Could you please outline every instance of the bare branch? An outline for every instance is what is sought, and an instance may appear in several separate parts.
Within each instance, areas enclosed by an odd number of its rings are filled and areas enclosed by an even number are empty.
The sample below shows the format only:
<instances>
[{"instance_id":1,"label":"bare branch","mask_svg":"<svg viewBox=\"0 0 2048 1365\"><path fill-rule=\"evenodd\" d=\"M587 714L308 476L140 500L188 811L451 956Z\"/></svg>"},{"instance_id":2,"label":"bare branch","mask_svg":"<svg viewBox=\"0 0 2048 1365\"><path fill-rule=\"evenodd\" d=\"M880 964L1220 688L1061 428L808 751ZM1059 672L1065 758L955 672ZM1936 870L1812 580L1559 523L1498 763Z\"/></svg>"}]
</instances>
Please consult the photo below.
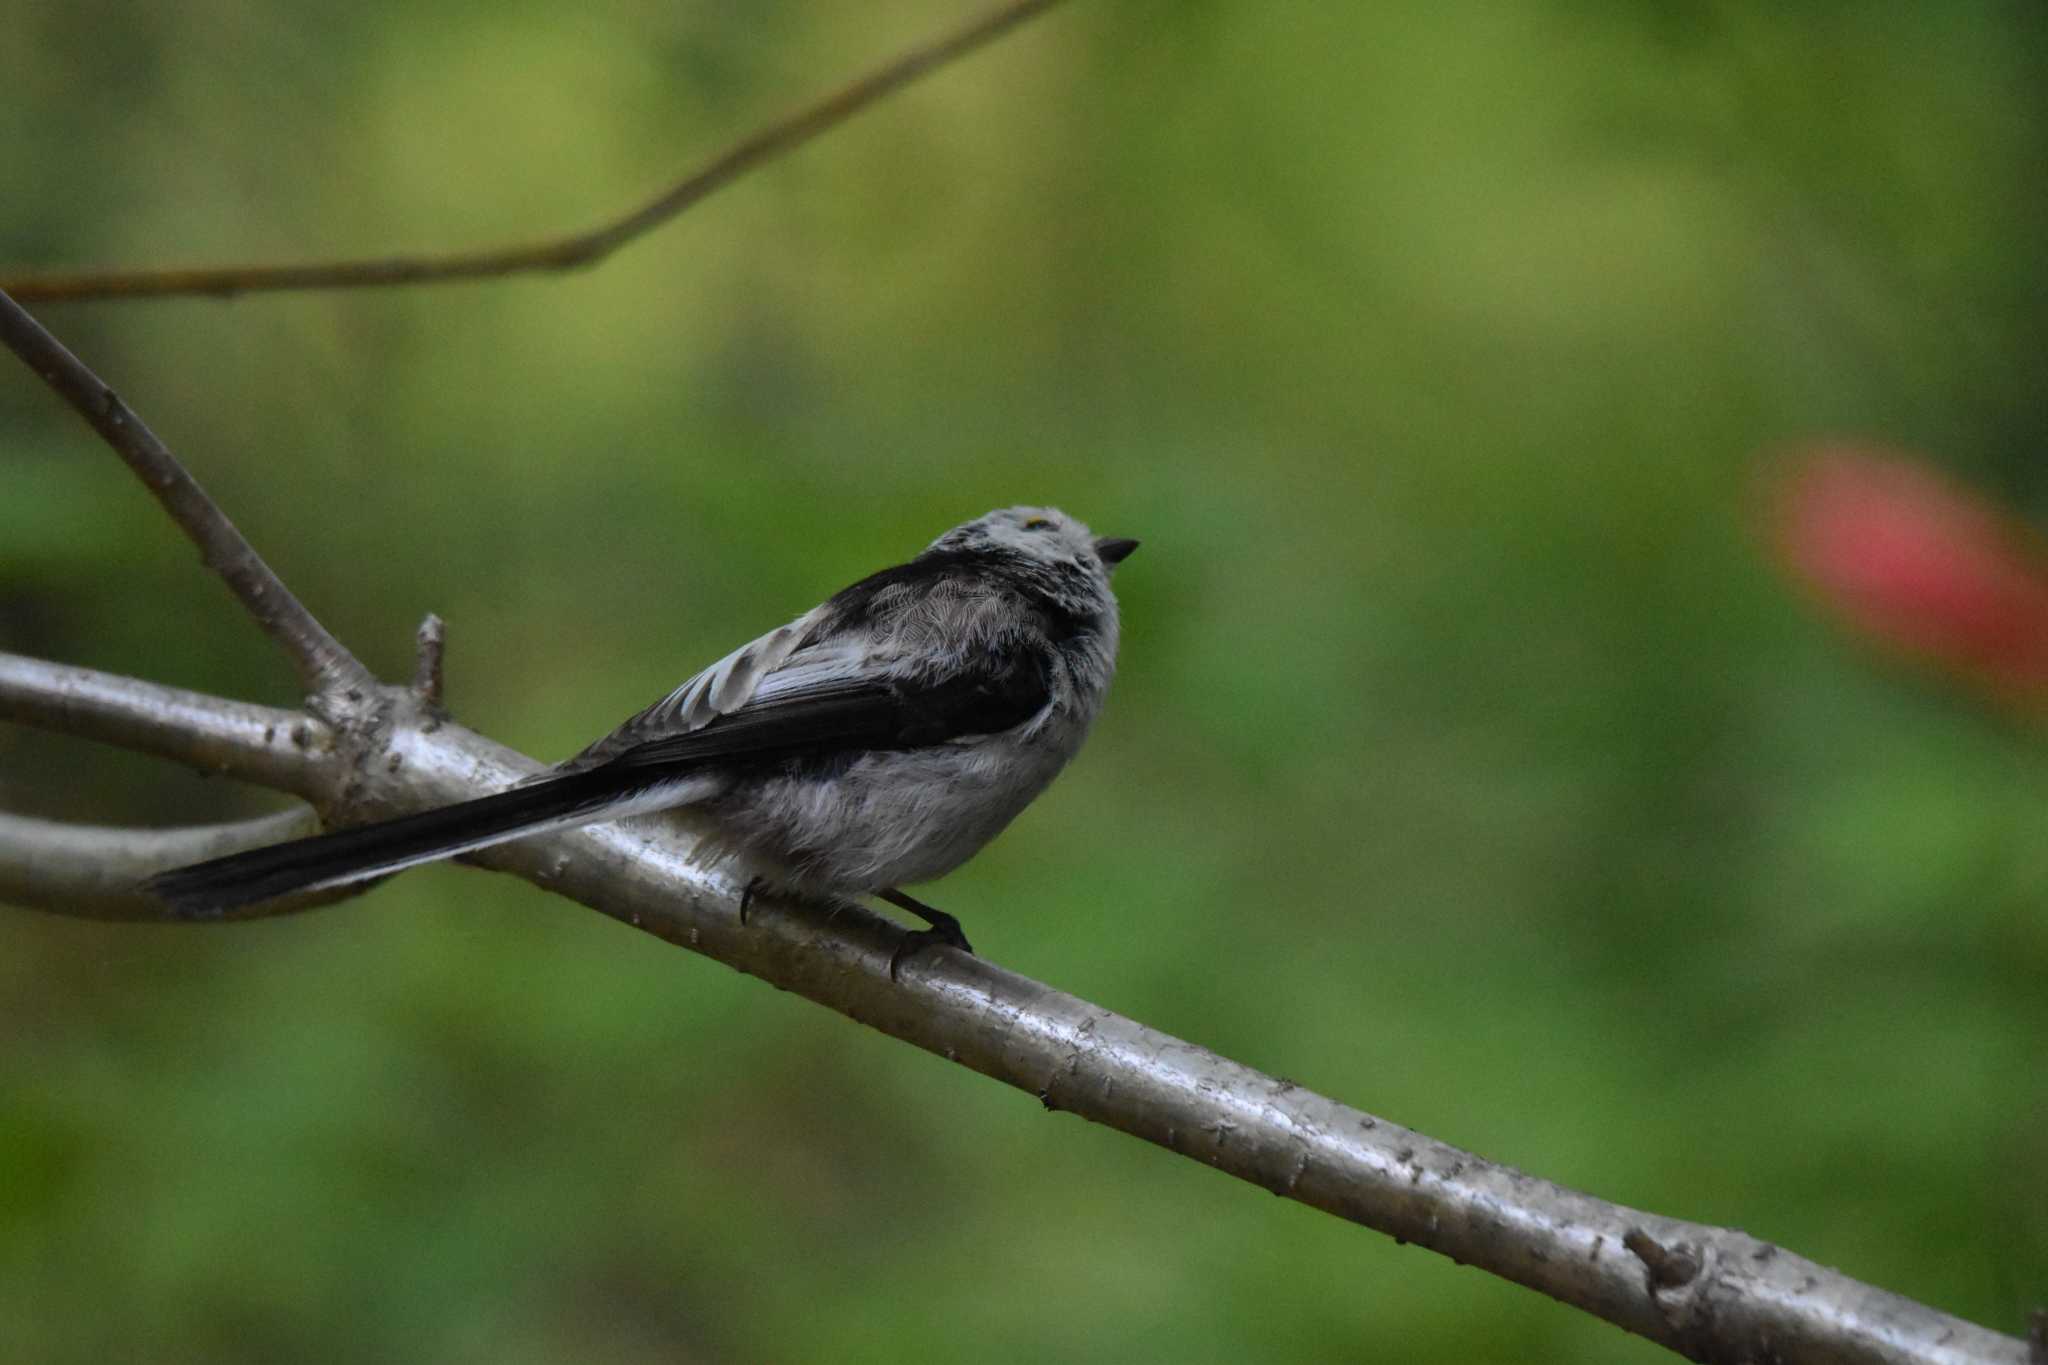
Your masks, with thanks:
<instances>
[{"instance_id":1,"label":"bare branch","mask_svg":"<svg viewBox=\"0 0 2048 1365\"><path fill-rule=\"evenodd\" d=\"M16 302L0 292L0 340L79 413L123 459L179 527L200 549L203 562L219 574L260 627L285 649L307 691L320 694L372 682L367 670L321 625L276 576L218 506L162 442L114 392Z\"/></svg>"},{"instance_id":2,"label":"bare branch","mask_svg":"<svg viewBox=\"0 0 2048 1365\"><path fill-rule=\"evenodd\" d=\"M317 833L320 823L311 808L301 807L238 822L164 829L79 825L0 813L0 901L74 917L126 921L166 921L173 918L164 903L137 890L139 881L159 870ZM314 901L301 897L255 908L263 917L306 908ZM322 905L339 899L331 892L319 893Z\"/></svg>"},{"instance_id":3,"label":"bare branch","mask_svg":"<svg viewBox=\"0 0 2048 1365\"><path fill-rule=\"evenodd\" d=\"M223 699L132 678L0 652L0 719L99 741L316 800L330 794L336 765L334 733L326 723L301 713Z\"/></svg>"},{"instance_id":4,"label":"bare branch","mask_svg":"<svg viewBox=\"0 0 2048 1365\"><path fill-rule=\"evenodd\" d=\"M563 271L594 264L754 169L792 151L911 82L970 53L1054 5L1059 0L1010 0L948 33L911 48L845 86L745 136L643 204L617 218L576 234L472 252L397 256L360 260L182 269L27 273L0 278L0 289L31 302L203 295L226 297L248 292L389 286L495 278L524 272Z\"/></svg>"},{"instance_id":5,"label":"bare branch","mask_svg":"<svg viewBox=\"0 0 2048 1365\"><path fill-rule=\"evenodd\" d=\"M975 958L940 949L913 958L895 983L888 966L902 930L855 909L830 918L768 898L740 925L737 887L692 860L697 841L685 814L542 835L479 852L473 861L523 877L672 943L690 948L1035 1096L1046 1106L1107 1124L1275 1192L1523 1284L1696 1359L2019 1365L2027 1345L1853 1280L1740 1232L1647 1214L1554 1185L1312 1093ZM348 765L351 809L378 812L443 804L499 789L535 771L532 760L416 708ZM34 693L80 671L16 661L0 673L0 698L17 718L55 717L67 731L116 740L139 734L150 752L166 752L157 687L102 675L39 700ZM248 773L274 769L275 756L237 704L178 694L185 709L219 709L206 726L217 749L247 746L225 765ZM68 700L83 690L97 700L83 711Z\"/></svg>"}]
</instances>

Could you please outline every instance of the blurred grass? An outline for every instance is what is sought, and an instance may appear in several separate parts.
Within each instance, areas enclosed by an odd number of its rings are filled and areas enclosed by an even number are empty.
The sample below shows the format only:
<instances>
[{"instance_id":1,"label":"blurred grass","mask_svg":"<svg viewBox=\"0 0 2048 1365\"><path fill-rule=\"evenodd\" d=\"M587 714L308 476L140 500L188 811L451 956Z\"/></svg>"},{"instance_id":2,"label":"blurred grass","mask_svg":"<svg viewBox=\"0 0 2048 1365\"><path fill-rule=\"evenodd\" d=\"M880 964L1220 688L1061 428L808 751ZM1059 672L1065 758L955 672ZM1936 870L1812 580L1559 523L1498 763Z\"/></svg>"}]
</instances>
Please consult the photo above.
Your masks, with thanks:
<instances>
[{"instance_id":1,"label":"blurred grass","mask_svg":"<svg viewBox=\"0 0 2048 1365\"><path fill-rule=\"evenodd\" d=\"M1861 655L1815 622L1768 569L1749 514L1760 451L1837 429L1924 448L2044 522L2041 37L2024 8L1554 2L1517 9L1075 4L727 192L588 275L406 292L48 309L46 318L178 448L303 597L378 669L402 675L419 614L449 617L451 699L464 721L542 756L563 755L729 647L990 505L1047 500L1147 545L1119 576L1128 627L1117 696L1076 769L987 854L934 890L994 958L1250 1062L1543 1175L1660 1211L1731 1224L2007 1332L2048 1293L2048 858L2040 739ZM1654 1359L1658 1352L1558 1307L1141 1149L510 882L437 868L340 912L209 933L0 918L0 1346L11 1359L1157 1358ZM25 10L0 63L18 133L0 142L0 259L39 264L166 263L451 247L579 227L638 198L725 140L958 13L925 0L845 12L809 5L280 9L214 0L168 10L113 3ZM26 375L0 387L0 647L281 703L292 679L122 473ZM181 820L262 800L125 756L1 729L0 803L81 818Z\"/></svg>"}]
</instances>

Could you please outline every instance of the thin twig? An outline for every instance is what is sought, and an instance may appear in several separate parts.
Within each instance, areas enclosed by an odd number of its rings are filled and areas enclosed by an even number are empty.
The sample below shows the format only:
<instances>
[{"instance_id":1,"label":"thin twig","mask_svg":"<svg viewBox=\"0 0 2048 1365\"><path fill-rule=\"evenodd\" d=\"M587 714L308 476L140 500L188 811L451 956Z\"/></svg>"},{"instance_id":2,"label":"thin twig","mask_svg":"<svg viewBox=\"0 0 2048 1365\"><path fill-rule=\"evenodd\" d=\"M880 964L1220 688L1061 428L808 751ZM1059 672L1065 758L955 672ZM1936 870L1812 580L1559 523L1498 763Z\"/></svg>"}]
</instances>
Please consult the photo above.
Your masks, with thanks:
<instances>
[{"instance_id":1,"label":"thin twig","mask_svg":"<svg viewBox=\"0 0 2048 1365\"><path fill-rule=\"evenodd\" d=\"M632 211L585 231L523 244L458 253L396 256L358 260L198 268L29 273L0 278L0 289L34 302L202 295L229 297L246 292L389 286L493 278L524 272L569 270L595 263L747 173L791 151L913 81L969 53L1057 4L1060 0L1011 0L936 38L913 47L843 87L746 135Z\"/></svg>"},{"instance_id":2,"label":"thin twig","mask_svg":"<svg viewBox=\"0 0 2048 1365\"><path fill-rule=\"evenodd\" d=\"M0 291L0 340L67 402L116 451L201 552L203 562L219 574L261 628L287 651L307 692L322 693L370 684L371 675L286 587L223 512L157 436L124 404L120 397L13 299Z\"/></svg>"},{"instance_id":3,"label":"thin twig","mask_svg":"<svg viewBox=\"0 0 2048 1365\"><path fill-rule=\"evenodd\" d=\"M1527 1286L1699 1360L1827 1361L1834 1365L2024 1365L2028 1345L1854 1280L1740 1232L1643 1213L1544 1181L1256 1071L988 962L939 948L910 959L897 982L888 969L903 930L851 906L832 916L758 896L747 923L738 920L739 888L700 864L696 840L682 818L645 818L532 837L470 855L473 862L517 875L669 942L692 949L1032 1095L1045 1106L1117 1128L1279 1194ZM419 714L352 767L353 810L420 809L498 790L534 772L533 761L463 728ZM33 669L16 667L15 714L67 716L67 729L116 741L157 728L151 685L98 674L93 726L55 699L33 706ZM224 702L218 733L244 735L248 771L264 770L271 756L239 722L239 704Z\"/></svg>"}]
</instances>

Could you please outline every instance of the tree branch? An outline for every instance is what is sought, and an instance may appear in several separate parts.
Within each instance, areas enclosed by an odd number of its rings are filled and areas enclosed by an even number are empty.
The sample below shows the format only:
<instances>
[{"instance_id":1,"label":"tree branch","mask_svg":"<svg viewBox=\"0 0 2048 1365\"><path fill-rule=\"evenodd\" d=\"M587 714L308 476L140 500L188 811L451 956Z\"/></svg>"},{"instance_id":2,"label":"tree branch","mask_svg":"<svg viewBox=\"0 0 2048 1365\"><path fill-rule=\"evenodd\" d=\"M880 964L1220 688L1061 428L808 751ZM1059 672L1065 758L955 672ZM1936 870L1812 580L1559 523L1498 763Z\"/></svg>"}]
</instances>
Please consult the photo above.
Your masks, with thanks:
<instances>
[{"instance_id":1,"label":"tree branch","mask_svg":"<svg viewBox=\"0 0 2048 1365\"><path fill-rule=\"evenodd\" d=\"M71 917L124 921L167 921L173 918L163 902L136 889L139 882L156 871L317 833L320 821L310 808L300 807L237 822L163 829L84 825L35 819L0 812L0 900ZM254 908L266 916L305 908L311 902L305 897ZM320 903L338 899L329 891Z\"/></svg>"},{"instance_id":2,"label":"tree branch","mask_svg":"<svg viewBox=\"0 0 2048 1365\"><path fill-rule=\"evenodd\" d=\"M0 652L0 719L94 740L172 760L206 772L237 777L254 784L316 800L332 796L337 758L335 732L324 722L301 713L223 699L132 678Z\"/></svg>"},{"instance_id":3,"label":"tree branch","mask_svg":"<svg viewBox=\"0 0 2048 1365\"><path fill-rule=\"evenodd\" d=\"M793 150L915 80L966 55L1051 7L1059 0L1010 0L952 31L911 48L845 86L746 135L632 211L583 232L475 252L397 256L359 260L198 268L26 273L0 278L0 290L30 302L206 295L229 297L246 292L389 286L491 278L536 271L564 271L597 263L626 243L650 231L749 172Z\"/></svg>"},{"instance_id":4,"label":"tree branch","mask_svg":"<svg viewBox=\"0 0 2048 1365\"><path fill-rule=\"evenodd\" d=\"M473 854L475 863L513 873L669 942L690 948L1037 1097L1044 1105L1117 1128L1267 1189L1525 1285L1696 1359L2021 1365L2027 1345L1866 1285L1742 1233L1636 1211L1540 1180L1279 1080L977 958L938 949L910 960L897 983L888 969L901 929L854 909L830 919L768 898L740 925L736 886L692 861L696 840L685 812L533 837ZM249 724L252 708L112 676L0 656L0 714L158 753L176 751L164 702L207 736L201 748L221 767L297 791L333 779L281 764L265 729ZM383 717L366 749L344 735L351 809L376 813L443 804L499 789L535 771L536 763L456 724L433 720L409 690L385 689L383 704L356 713Z\"/></svg>"},{"instance_id":5,"label":"tree branch","mask_svg":"<svg viewBox=\"0 0 2048 1365\"><path fill-rule=\"evenodd\" d=\"M10 297L0 291L0 340L68 403L116 451L185 534L200 548L203 562L220 575L260 627L286 650L307 692L328 693L372 683L371 674L312 615L284 585L222 511L156 435L124 404L117 394Z\"/></svg>"}]
</instances>

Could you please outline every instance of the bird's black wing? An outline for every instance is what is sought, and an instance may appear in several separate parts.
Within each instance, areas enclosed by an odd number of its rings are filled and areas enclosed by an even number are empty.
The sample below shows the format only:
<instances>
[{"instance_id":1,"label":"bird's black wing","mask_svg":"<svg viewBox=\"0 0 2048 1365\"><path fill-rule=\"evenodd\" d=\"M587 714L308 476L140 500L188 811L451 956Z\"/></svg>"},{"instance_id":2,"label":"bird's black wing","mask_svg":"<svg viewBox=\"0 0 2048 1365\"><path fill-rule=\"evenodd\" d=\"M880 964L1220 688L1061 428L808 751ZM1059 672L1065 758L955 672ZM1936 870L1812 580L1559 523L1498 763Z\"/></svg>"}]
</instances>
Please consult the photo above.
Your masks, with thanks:
<instances>
[{"instance_id":1,"label":"bird's black wing","mask_svg":"<svg viewBox=\"0 0 2048 1365\"><path fill-rule=\"evenodd\" d=\"M692 731L646 739L613 755L600 771L694 766L709 762L770 763L855 750L902 750L1011 729L1040 712L1052 697L1051 661L1043 650L1023 648L977 655L966 665L929 678L823 678L784 690L772 690Z\"/></svg>"}]
</instances>

